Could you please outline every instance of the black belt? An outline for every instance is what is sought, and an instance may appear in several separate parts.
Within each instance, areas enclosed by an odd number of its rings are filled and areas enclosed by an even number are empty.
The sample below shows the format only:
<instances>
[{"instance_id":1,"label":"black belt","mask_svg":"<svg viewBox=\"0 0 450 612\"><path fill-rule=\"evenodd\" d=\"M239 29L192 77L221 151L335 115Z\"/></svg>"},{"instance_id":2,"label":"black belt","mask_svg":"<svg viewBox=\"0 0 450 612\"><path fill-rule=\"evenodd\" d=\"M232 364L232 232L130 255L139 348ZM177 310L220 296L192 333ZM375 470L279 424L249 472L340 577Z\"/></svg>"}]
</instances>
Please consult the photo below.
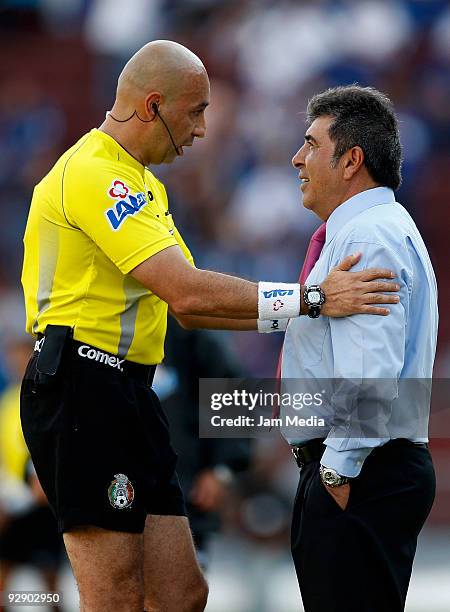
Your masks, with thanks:
<instances>
[{"instance_id":1,"label":"black belt","mask_svg":"<svg viewBox=\"0 0 450 612\"><path fill-rule=\"evenodd\" d=\"M315 460L320 460L324 452L325 448L324 444L325 438L320 438L311 440L301 445L294 445L290 447L299 468L303 467L307 464ZM378 454L384 447L391 446L407 446L412 445L418 447L428 448L428 443L413 442L406 439L399 438L388 441L387 443L374 449L370 454Z\"/></svg>"},{"instance_id":2,"label":"black belt","mask_svg":"<svg viewBox=\"0 0 450 612\"><path fill-rule=\"evenodd\" d=\"M38 334L38 340L35 346L35 354L39 355L39 359L47 365L48 361L52 366L54 361L53 372L47 372L55 374L63 350L68 352L72 358L81 361L91 362L92 363L116 373L123 374L150 386L152 385L156 369L156 365L149 365L141 364L123 359L115 355L86 343L80 342L71 338L65 327L49 325L46 330L46 338L45 343L48 355L45 356L45 360L42 359L40 354L44 346L43 339L45 334ZM59 356L54 356L59 351Z\"/></svg>"},{"instance_id":3,"label":"black belt","mask_svg":"<svg viewBox=\"0 0 450 612\"><path fill-rule=\"evenodd\" d=\"M323 443L326 438L320 438L311 440L304 444L296 446L291 446L291 450L293 454L298 466L300 469L312 461L320 459L324 453L325 447Z\"/></svg>"}]
</instances>

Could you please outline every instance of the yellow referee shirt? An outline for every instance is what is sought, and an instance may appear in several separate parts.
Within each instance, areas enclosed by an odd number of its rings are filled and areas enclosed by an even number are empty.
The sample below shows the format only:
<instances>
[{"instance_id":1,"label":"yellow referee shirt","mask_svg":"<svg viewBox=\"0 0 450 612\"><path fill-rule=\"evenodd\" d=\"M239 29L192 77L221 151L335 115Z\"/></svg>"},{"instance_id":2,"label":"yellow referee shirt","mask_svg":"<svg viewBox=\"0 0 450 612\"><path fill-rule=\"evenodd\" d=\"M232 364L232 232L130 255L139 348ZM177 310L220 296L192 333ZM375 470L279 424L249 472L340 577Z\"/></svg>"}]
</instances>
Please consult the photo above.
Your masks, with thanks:
<instances>
[{"instance_id":1,"label":"yellow referee shirt","mask_svg":"<svg viewBox=\"0 0 450 612\"><path fill-rule=\"evenodd\" d=\"M121 147L113 138L95 128L83 137L61 157L46 177L35 187L24 238L25 252L22 279L25 297L28 333L44 332L47 324L68 325L74 328L74 338L138 363L155 364L162 360L167 321L167 304L135 280L129 272L149 257L172 245L179 245L192 265L192 257L175 226L169 212L165 188L148 170Z\"/></svg>"}]
</instances>

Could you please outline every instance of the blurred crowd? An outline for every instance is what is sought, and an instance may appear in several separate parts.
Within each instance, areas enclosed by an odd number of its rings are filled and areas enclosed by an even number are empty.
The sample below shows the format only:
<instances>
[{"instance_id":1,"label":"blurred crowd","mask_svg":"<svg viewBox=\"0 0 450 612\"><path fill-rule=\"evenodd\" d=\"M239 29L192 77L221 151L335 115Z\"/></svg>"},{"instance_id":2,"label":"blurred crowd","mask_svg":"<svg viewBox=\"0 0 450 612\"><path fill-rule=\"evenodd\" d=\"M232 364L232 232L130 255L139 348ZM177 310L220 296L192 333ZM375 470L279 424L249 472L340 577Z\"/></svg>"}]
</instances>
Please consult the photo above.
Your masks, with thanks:
<instances>
[{"instance_id":1,"label":"blurred crowd","mask_svg":"<svg viewBox=\"0 0 450 612\"><path fill-rule=\"evenodd\" d=\"M0 391L13 380L7 346L23 340L24 316L20 284L22 238L33 188L62 152L88 130L99 125L113 102L117 76L130 55L149 39L168 38L186 45L203 59L211 78L211 104L207 111L207 136L171 166L152 168L167 187L171 212L199 267L234 273L252 279L296 281L317 218L302 207L297 175L290 160L303 141L305 104L310 96L330 86L355 82L376 87L391 96L399 115L404 152L403 183L397 198L412 214L425 238L438 276L441 317L436 376L450 377L450 323L445 315L450 305L450 272L448 252L450 185L450 3L446 0L126 0L3 0L0 4L0 30L2 41L0 80ZM283 445L260 441L254 448L250 469L237 481L234 502L227 506L226 522L255 542L268 541L287 547L289 511L297 474ZM244 371L257 377L274 375L280 340L277 334L229 333L225 339Z\"/></svg>"}]
</instances>

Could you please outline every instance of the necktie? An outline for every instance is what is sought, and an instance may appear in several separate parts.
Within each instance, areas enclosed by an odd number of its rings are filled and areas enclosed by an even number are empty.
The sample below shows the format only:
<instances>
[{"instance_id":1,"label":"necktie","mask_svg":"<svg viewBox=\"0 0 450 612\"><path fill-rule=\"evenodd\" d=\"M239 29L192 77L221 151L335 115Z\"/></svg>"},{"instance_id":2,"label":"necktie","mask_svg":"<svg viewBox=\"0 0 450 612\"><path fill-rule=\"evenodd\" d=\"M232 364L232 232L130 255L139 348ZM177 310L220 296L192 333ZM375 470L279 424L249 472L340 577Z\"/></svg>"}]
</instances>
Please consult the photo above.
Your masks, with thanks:
<instances>
[{"instance_id":1,"label":"necktie","mask_svg":"<svg viewBox=\"0 0 450 612\"><path fill-rule=\"evenodd\" d=\"M304 262L299 277L299 283L304 284L310 272L319 258L325 242L326 234L326 223L322 223L319 227L313 234L311 237Z\"/></svg>"},{"instance_id":2,"label":"necktie","mask_svg":"<svg viewBox=\"0 0 450 612\"><path fill-rule=\"evenodd\" d=\"M300 274L298 282L303 285L312 269L319 258L325 242L326 234L326 223L322 223L316 231L311 236L304 262ZM282 348L279 355L276 373L276 377L278 381L278 390L280 390L282 356L283 348ZM279 405L274 406L272 417L277 418L280 412L280 408Z\"/></svg>"}]
</instances>

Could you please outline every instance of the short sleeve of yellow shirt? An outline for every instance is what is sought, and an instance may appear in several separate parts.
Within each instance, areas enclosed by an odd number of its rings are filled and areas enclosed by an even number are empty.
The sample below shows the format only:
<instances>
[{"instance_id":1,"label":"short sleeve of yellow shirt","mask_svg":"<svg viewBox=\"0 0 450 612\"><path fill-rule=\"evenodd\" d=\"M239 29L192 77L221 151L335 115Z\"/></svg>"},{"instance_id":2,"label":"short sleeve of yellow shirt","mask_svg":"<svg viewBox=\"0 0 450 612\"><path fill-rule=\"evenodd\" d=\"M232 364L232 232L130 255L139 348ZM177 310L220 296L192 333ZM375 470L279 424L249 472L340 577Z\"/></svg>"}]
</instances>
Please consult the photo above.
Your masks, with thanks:
<instances>
[{"instance_id":1,"label":"short sleeve of yellow shirt","mask_svg":"<svg viewBox=\"0 0 450 612\"><path fill-rule=\"evenodd\" d=\"M125 275L149 257L168 247L178 244L173 231L165 218L168 207L166 192L161 183L146 173L144 186L132 172L121 172L119 176L116 169L105 166L98 172L88 171L82 184L78 183L79 173L68 174L65 180L64 188L71 192L78 191L80 195L76 199L72 198L65 202L64 207L68 222L86 233L121 271ZM156 201L163 202L163 207L157 205Z\"/></svg>"}]
</instances>

